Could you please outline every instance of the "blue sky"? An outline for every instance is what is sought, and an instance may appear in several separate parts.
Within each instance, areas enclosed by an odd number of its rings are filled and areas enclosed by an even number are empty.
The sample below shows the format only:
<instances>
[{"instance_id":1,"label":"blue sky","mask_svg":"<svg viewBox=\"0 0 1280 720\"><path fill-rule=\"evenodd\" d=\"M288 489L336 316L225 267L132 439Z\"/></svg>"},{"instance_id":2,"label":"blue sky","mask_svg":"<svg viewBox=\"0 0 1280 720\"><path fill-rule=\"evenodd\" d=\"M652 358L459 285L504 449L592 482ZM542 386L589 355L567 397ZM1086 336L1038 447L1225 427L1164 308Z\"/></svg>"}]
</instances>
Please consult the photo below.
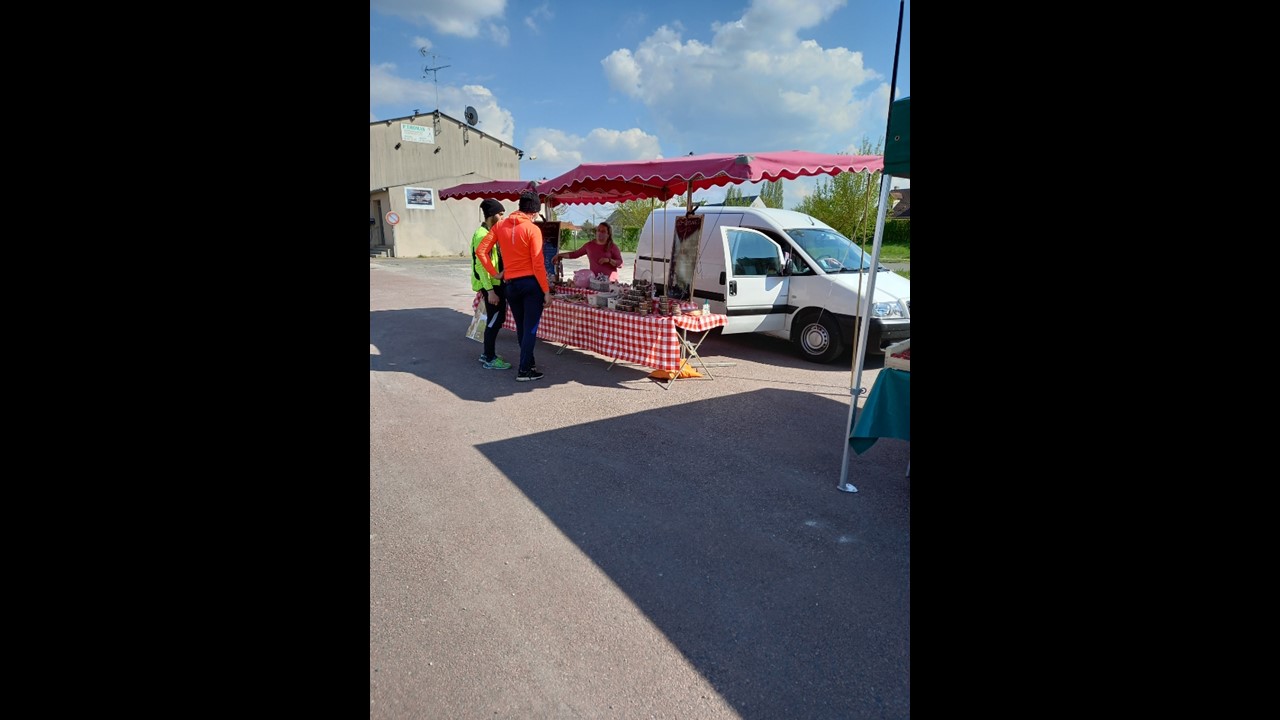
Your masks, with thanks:
<instances>
[{"instance_id":1,"label":"blue sky","mask_svg":"<svg viewBox=\"0 0 1280 720\"><path fill-rule=\"evenodd\" d=\"M701 153L800 150L827 153L855 152L865 139L874 146L883 142L900 0L652 0L638 4L575 0L370 0L370 122L438 109L461 120L467 105L477 109L479 129L523 150L522 179L550 179L582 163L651 159ZM910 1L904 9L896 98L910 96ZM791 208L813 189L814 178L784 182L784 205ZM607 216L611 206L565 206L563 216L574 222ZM718 201L725 187L695 193L695 200ZM745 194L755 194L755 185L735 185ZM909 180L894 178L893 187L909 187Z\"/></svg>"}]
</instances>

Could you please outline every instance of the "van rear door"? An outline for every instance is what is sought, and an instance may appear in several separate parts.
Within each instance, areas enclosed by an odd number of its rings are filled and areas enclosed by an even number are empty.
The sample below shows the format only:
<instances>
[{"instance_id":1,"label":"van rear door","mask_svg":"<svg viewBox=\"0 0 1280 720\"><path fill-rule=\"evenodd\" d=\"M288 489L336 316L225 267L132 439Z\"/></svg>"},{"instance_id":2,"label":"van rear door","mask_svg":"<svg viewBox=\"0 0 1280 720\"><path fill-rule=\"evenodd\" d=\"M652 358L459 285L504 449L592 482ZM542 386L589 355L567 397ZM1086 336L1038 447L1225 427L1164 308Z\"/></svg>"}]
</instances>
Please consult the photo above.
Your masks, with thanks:
<instances>
[{"instance_id":1,"label":"van rear door","mask_svg":"<svg viewBox=\"0 0 1280 720\"><path fill-rule=\"evenodd\" d=\"M763 233L752 229L720 225L718 229L725 260L725 303L728 322L721 332L726 334L784 329L787 317L786 308L790 278L782 274L783 254L779 245Z\"/></svg>"}]
</instances>

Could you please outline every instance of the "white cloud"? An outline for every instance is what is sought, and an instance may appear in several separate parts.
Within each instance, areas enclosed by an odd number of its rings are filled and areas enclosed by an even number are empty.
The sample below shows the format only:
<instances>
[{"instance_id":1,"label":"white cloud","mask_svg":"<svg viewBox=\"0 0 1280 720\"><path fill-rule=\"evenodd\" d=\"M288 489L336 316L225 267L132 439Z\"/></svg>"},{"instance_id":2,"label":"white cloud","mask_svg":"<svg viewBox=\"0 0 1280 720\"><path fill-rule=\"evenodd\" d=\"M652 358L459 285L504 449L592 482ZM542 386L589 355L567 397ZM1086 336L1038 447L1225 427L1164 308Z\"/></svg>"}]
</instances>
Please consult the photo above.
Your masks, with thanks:
<instances>
[{"instance_id":1,"label":"white cloud","mask_svg":"<svg viewBox=\"0 0 1280 720\"><path fill-rule=\"evenodd\" d=\"M492 18L501 18L505 13L506 0L433 0L427 3L420 0L371 0L371 9L383 14L395 16L420 26L431 26L440 33L470 38L476 37L480 32L483 22Z\"/></svg>"},{"instance_id":2,"label":"white cloud","mask_svg":"<svg viewBox=\"0 0 1280 720\"><path fill-rule=\"evenodd\" d=\"M583 162L642 160L696 153L801 149L822 152L860 153L864 141L881 142L889 94L887 72L868 69L861 54L844 47L823 47L805 37L806 30L827 22L848 0L750 0L739 18L690 31L678 20L668 21L632 47L617 49L599 62L609 87L644 106L640 116L623 123L636 125L628 130L597 128L584 135L543 127L522 131L522 175L530 179L554 177ZM485 85L435 85L429 75L415 79L397 78L395 64L370 65L370 104L389 118L437 108L460 120L467 105L477 108L479 129L514 146L514 118ZM509 46L512 31L505 18L506 0L370 0L373 11L402 18L431 31ZM554 26L549 3L532 8L522 3L523 22L533 32ZM792 207L814 191L815 178L804 178L784 184L785 206ZM647 22L640 10L618 16L620 26ZM722 200L725 187L696 192L695 199ZM436 47L428 37L413 37L414 49ZM758 186L740 185L744 194L758 193ZM895 178L895 187L910 185ZM371 110L370 122L380 120ZM896 97L908 96L901 87Z\"/></svg>"},{"instance_id":3,"label":"white cloud","mask_svg":"<svg viewBox=\"0 0 1280 720\"><path fill-rule=\"evenodd\" d=\"M547 3L543 4L533 9L532 13L524 18L524 23L534 34L540 34L540 26L549 25L554 18L554 14Z\"/></svg>"},{"instance_id":4,"label":"white cloud","mask_svg":"<svg viewBox=\"0 0 1280 720\"><path fill-rule=\"evenodd\" d=\"M873 143L883 135L883 118L887 110L887 87L882 74L865 67L862 54L842 47L824 48L813 41L801 39L799 32L824 22L847 0L754 0L739 20L714 24L710 45L695 39L684 40L685 28L677 21L662 26L634 48L617 49L600 62L610 86L646 105L669 154L724 152L743 150L796 149L833 152L855 149L862 136L873 133Z\"/></svg>"},{"instance_id":5,"label":"white cloud","mask_svg":"<svg viewBox=\"0 0 1280 720\"><path fill-rule=\"evenodd\" d=\"M640 83L641 69L629 50L620 48L601 61L606 78L611 86L631 97L637 98L641 97L641 87Z\"/></svg>"},{"instance_id":6,"label":"white cloud","mask_svg":"<svg viewBox=\"0 0 1280 720\"><path fill-rule=\"evenodd\" d=\"M592 130L585 137L566 133L560 130L545 128L533 128L526 135L526 143L522 148L527 154L522 169L526 174L534 173L538 179L555 177L584 162L639 160L655 159L661 157L658 138L635 128L621 131L598 128ZM538 158L532 165L528 164L532 155Z\"/></svg>"},{"instance_id":7,"label":"white cloud","mask_svg":"<svg viewBox=\"0 0 1280 720\"><path fill-rule=\"evenodd\" d=\"M488 27L490 37L498 45L504 47L508 46L510 38L510 29L503 25L491 24Z\"/></svg>"},{"instance_id":8,"label":"white cloud","mask_svg":"<svg viewBox=\"0 0 1280 720\"><path fill-rule=\"evenodd\" d=\"M491 92L486 87L478 85L464 85L459 92L451 87L450 100L456 111L450 111L445 102L445 88L441 89L441 110L462 119L466 106L470 105L476 109L479 120L476 127L487 134L514 146L514 118L511 112L501 106Z\"/></svg>"},{"instance_id":9,"label":"white cloud","mask_svg":"<svg viewBox=\"0 0 1280 720\"><path fill-rule=\"evenodd\" d=\"M513 146L515 122L511 112L503 107L486 87L478 85L465 85L460 88L446 84L437 86L428 79L413 80L395 76L395 64L370 65L370 106L396 108L391 114L380 118L371 113L371 122L388 117L399 117L412 114L415 109L428 114L435 109L438 92L440 111L455 118L463 120L466 105L474 106L480 119L476 128Z\"/></svg>"}]
</instances>

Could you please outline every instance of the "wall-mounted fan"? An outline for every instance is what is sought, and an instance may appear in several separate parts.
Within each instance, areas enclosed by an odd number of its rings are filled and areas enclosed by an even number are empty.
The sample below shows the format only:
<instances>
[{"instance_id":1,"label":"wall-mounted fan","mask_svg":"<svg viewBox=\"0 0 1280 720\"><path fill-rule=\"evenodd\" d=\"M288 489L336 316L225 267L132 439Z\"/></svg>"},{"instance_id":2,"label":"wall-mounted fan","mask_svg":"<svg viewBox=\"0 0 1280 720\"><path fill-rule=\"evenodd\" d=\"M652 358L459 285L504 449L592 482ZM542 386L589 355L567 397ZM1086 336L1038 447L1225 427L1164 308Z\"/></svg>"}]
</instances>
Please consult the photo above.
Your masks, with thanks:
<instances>
[{"instance_id":1,"label":"wall-mounted fan","mask_svg":"<svg viewBox=\"0 0 1280 720\"><path fill-rule=\"evenodd\" d=\"M467 123L473 126L477 124L479 119L477 112L473 106L466 106L464 113L464 117Z\"/></svg>"}]
</instances>

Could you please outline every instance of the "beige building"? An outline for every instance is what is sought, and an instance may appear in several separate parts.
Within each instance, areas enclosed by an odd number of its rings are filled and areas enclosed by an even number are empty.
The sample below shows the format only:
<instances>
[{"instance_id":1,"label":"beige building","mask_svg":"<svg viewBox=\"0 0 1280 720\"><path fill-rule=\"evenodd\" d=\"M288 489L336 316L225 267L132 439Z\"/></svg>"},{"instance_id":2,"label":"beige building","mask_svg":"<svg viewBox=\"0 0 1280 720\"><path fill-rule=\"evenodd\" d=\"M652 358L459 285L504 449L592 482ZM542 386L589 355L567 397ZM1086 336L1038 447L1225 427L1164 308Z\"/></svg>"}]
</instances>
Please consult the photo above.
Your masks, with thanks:
<instances>
[{"instance_id":1,"label":"beige building","mask_svg":"<svg viewBox=\"0 0 1280 720\"><path fill-rule=\"evenodd\" d=\"M480 224L480 200L439 200L438 191L458 184L519 179L523 151L477 129L475 111L467 107L467 123L438 111L370 123L370 253L402 258L460 256L469 254L471 235ZM515 209L515 203L507 203L508 209Z\"/></svg>"}]
</instances>

